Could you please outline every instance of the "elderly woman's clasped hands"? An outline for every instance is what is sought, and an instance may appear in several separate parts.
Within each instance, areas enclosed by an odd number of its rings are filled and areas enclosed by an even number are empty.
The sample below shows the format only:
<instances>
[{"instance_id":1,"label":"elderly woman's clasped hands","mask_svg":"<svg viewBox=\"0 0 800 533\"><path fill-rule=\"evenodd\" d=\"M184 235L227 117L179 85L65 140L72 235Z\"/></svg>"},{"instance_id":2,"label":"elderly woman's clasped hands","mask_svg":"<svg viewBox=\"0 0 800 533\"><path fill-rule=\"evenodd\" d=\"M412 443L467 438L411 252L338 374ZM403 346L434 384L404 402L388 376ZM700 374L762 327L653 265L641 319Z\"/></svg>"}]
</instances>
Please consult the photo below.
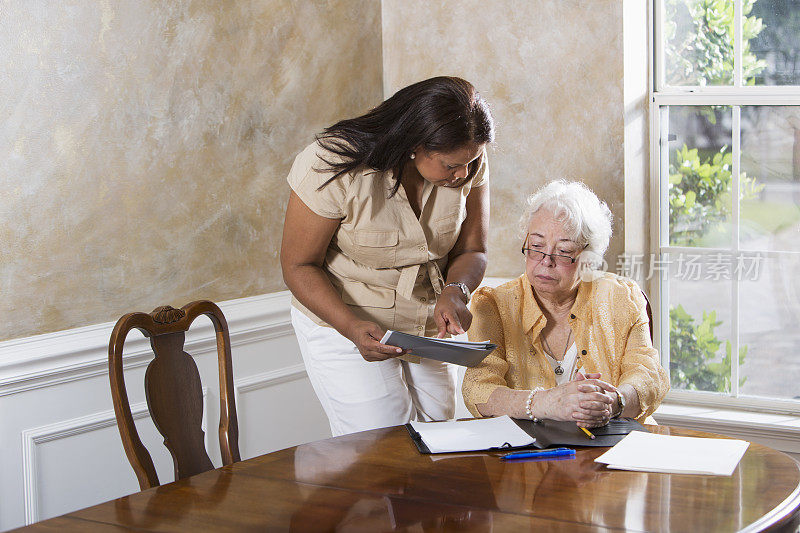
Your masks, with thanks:
<instances>
[{"instance_id":1,"label":"elderly woman's clasped hands","mask_svg":"<svg viewBox=\"0 0 800 533\"><path fill-rule=\"evenodd\" d=\"M617 388L609 383L601 380L601 374L597 373L582 374L578 371L571 381L547 390L536 392L536 403L541 406L541 412L544 418L556 420L574 420L578 426L590 428L606 425L613 415Z\"/></svg>"}]
</instances>

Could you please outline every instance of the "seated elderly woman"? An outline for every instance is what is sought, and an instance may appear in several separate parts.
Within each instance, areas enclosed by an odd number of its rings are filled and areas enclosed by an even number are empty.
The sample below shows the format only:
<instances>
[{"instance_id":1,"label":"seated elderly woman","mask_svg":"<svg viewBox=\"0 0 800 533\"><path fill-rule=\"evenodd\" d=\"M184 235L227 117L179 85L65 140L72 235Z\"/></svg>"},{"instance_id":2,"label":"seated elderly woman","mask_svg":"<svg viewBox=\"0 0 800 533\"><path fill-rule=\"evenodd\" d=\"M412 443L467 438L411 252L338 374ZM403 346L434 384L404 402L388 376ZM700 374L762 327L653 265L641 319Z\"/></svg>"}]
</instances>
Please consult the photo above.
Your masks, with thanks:
<instances>
[{"instance_id":1,"label":"seated elderly woman","mask_svg":"<svg viewBox=\"0 0 800 533\"><path fill-rule=\"evenodd\" d=\"M473 323L468 332L470 340L489 340L499 347L481 363L466 371L462 390L466 406L474 416L508 415L515 418L571 420L581 427L598 427L619 416L635 418L641 421L653 413L669 389L668 377L651 342L645 296L634 281L609 273L594 270L602 260L611 236L611 212L590 189L578 182L552 181L528 198L528 208L520 222L526 231L522 250L525 257L525 273L518 278L495 288L484 287L475 292L472 301Z\"/></svg>"}]
</instances>

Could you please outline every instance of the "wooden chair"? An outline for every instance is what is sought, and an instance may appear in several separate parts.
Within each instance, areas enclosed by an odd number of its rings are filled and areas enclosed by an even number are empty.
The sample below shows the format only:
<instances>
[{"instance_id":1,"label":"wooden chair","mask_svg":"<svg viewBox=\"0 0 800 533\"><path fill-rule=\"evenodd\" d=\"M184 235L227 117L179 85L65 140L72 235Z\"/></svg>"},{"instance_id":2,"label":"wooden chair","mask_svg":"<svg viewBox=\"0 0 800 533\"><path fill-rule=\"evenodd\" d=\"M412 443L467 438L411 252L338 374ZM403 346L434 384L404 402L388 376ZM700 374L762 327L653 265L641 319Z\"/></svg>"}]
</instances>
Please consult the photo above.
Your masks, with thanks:
<instances>
[{"instance_id":1,"label":"wooden chair","mask_svg":"<svg viewBox=\"0 0 800 533\"><path fill-rule=\"evenodd\" d=\"M204 314L210 318L215 328L218 357L220 403L219 440L223 465L228 465L241 460L238 447L238 426L234 396L230 341L227 323L220 308L210 301L195 301L178 310L169 306L159 307L149 314L139 312L128 314L119 319L113 330L109 345L109 375L116 419L126 454L134 470L142 490L160 485L151 456L141 441L134 423L125 386L123 368L123 347L126 336L131 329L136 328L149 338L155 357L148 365L145 375L145 390L148 407L154 424L164 438L164 444L173 458L175 479L185 478L214 468L206 451L201 423L203 413L201 380L197 367L192 357L184 351L185 333L196 317Z\"/></svg>"},{"instance_id":2,"label":"wooden chair","mask_svg":"<svg viewBox=\"0 0 800 533\"><path fill-rule=\"evenodd\" d=\"M648 296L643 290L642 293L646 301L646 310L649 321L649 331L652 344L654 342L653 335L653 319L651 305Z\"/></svg>"}]
</instances>

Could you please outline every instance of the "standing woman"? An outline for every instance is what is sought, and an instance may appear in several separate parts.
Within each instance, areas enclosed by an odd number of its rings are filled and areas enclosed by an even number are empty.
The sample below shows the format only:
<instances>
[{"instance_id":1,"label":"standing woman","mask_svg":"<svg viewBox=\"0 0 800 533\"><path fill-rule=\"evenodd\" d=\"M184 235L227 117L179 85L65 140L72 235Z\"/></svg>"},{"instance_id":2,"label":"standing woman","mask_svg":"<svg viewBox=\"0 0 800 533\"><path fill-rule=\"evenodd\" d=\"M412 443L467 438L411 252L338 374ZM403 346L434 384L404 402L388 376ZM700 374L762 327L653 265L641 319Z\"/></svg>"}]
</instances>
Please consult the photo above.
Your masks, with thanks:
<instances>
[{"instance_id":1,"label":"standing woman","mask_svg":"<svg viewBox=\"0 0 800 533\"><path fill-rule=\"evenodd\" d=\"M282 275L292 294L292 321L311 383L327 415L334 436L418 420L450 419L454 413L454 386L444 363L407 355L401 349L379 343L387 329L420 335L461 334L470 326L472 316L466 305L485 272L489 210L489 188L485 146L493 140L495 127L487 104L470 83L456 77L435 77L406 87L364 115L333 124L297 156L287 179L292 189L286 213L281 252Z\"/></svg>"}]
</instances>

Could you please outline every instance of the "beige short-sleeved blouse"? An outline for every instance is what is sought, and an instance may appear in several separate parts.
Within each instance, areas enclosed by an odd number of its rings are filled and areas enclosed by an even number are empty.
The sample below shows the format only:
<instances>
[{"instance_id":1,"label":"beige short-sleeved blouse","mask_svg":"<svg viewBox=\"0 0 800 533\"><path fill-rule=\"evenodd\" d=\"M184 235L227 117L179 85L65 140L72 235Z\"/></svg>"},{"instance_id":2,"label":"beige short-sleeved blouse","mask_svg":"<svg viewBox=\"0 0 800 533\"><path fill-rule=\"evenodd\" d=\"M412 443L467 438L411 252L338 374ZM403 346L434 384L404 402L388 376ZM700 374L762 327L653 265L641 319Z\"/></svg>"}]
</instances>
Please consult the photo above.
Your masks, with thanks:
<instances>
[{"instance_id":1,"label":"beige short-sleeved blouse","mask_svg":"<svg viewBox=\"0 0 800 533\"><path fill-rule=\"evenodd\" d=\"M343 175L319 190L319 186L329 179L334 173L315 171L328 167L320 158L320 153L329 161L339 160L315 141L296 157L287 179L292 189L307 207L320 216L342 220L328 247L324 268L333 286L358 317L376 322L383 328L419 335L431 335L437 332L433 314L437 296L441 291L448 254L456 242L466 215L466 199L472 188L488 183L488 172L485 153L482 165L472 180L459 188L436 187L426 181L424 185L420 219L412 210L403 187L389 198L394 182L392 171L381 172L364 167ZM329 326L293 298L293 304L318 324Z\"/></svg>"}]
</instances>

